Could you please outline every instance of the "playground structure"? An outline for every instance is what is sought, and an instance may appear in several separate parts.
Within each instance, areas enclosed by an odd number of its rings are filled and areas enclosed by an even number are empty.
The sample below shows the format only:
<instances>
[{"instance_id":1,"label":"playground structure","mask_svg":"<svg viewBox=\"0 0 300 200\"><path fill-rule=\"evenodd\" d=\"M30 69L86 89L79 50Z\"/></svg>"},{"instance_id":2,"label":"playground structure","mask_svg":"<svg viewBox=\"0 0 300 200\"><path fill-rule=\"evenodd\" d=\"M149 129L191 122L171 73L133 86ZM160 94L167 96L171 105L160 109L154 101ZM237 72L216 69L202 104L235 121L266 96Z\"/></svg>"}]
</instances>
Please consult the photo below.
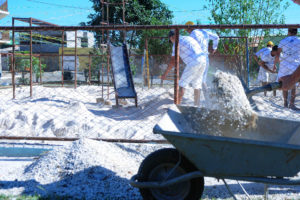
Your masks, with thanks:
<instances>
[{"instance_id":1,"label":"playground structure","mask_svg":"<svg viewBox=\"0 0 300 200\"><path fill-rule=\"evenodd\" d=\"M52 31L61 32L62 37L60 41L61 45L61 54L33 53L32 45L28 54L21 54L28 57L26 59L30 59L30 63L32 63L33 57L37 57L40 61L39 63L43 62L43 57L52 57L56 59L65 57L64 48L65 43L63 35L66 31L75 31L75 43L77 42L77 31L81 30L93 32L101 32L104 34L105 32L114 31L126 32L133 30L140 30L144 31L158 29L168 30L173 29L179 33L179 29L182 29L189 27L185 25L159 26L115 25L87 26L56 26L49 24L43 24L40 26L32 26L26 27L19 26L5 27L1 27L1 30L12 31L13 41L15 44L15 32L30 32L29 39L31 45L33 40L32 31ZM101 85L102 91L102 97L104 97L104 87L106 87L107 94L105 98L109 98L109 94L113 93L109 91L112 85L111 81L110 58L109 51L105 50L107 48L101 40L98 49L103 52L99 54L87 53L78 53L77 43L75 45L74 50L74 57L84 57L86 61L85 73L87 81L77 80L77 76L79 73L83 73L83 69L78 70L77 62L74 63L75 67L74 72L74 88L77 88L77 83L84 82L91 84L96 82L92 78L94 69L98 70L98 84ZM242 51L238 54L234 52L233 54L224 54L220 53L212 56L211 62L215 62L219 58L223 59L220 64L225 65L224 60L239 69L241 75L248 84L249 86L250 78L250 73L249 69L251 65L249 51L249 39L242 37L221 37L220 46L224 46L223 49L228 48L222 42L223 40L237 41ZM299 25L194 25L193 28L220 29L273 29L275 30L292 27L299 27ZM150 73L152 66L150 66L147 45L149 41L145 41L145 56L134 53L132 53L128 56L143 57L144 62L138 65L143 67L137 69L137 72L141 73L144 80L143 85L147 85L148 89L150 87L149 80ZM16 67L16 56L19 56L19 52L14 51L10 53L3 53L3 55L7 55L9 61L8 63L9 67L8 71L12 74L12 80L11 84L13 89L13 98L15 98L15 89L16 85L15 74L17 72ZM176 53L178 60L176 60L176 66L174 70L174 75L171 75L169 83L174 84L174 102L176 102L178 80L179 78L179 57ZM27 72L30 74L30 80L29 85L31 89L30 96L32 96L32 90L33 82L32 75L33 73L32 64ZM61 81L55 83L64 86L65 82L63 78L64 68L57 69L61 72ZM43 74L40 77L40 85L43 80ZM109 34L106 34L107 41L109 41ZM63 66L64 59L61 59L61 66ZM36 21L34 19L30 19L32 24ZM159 73L155 78L159 79ZM101 61L96 62L94 61L98 59ZM146 40L150 40L153 38L149 38ZM236 60L233 63L232 59ZM16 44L12 46L15 48ZM225 60L229 58L232 60Z\"/></svg>"}]
</instances>

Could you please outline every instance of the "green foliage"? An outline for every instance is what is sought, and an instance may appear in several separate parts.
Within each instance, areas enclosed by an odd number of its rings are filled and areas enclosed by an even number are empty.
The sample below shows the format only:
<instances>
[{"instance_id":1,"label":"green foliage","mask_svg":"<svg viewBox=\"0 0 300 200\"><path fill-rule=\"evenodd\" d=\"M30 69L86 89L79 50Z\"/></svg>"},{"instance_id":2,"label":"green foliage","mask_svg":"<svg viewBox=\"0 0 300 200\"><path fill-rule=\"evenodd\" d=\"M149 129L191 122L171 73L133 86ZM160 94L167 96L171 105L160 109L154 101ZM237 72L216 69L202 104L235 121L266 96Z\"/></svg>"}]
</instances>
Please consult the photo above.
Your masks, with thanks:
<instances>
[{"instance_id":1,"label":"green foliage","mask_svg":"<svg viewBox=\"0 0 300 200\"><path fill-rule=\"evenodd\" d=\"M283 24L285 19L283 13L283 12L290 4L283 0L206 0L208 4L205 8L210 10L210 15L209 19L214 24ZM215 31L222 36L228 36L247 37L249 42L249 46L258 44L258 46L265 46L264 42L264 38L274 35L282 34L278 30L274 29L273 30L267 29L221 29ZM245 39L222 39L218 48L219 53L236 56L235 58L231 57L226 62L236 66L241 66L241 62L240 56L246 55L245 48ZM256 72L258 67L257 64L252 62L250 57L250 64L251 66L250 71ZM249 47L249 55L253 55L253 49Z\"/></svg>"},{"instance_id":2,"label":"green foliage","mask_svg":"<svg viewBox=\"0 0 300 200\"><path fill-rule=\"evenodd\" d=\"M280 24L284 23L284 19L283 11L290 5L283 0L205 0L210 4L206 8L210 10L211 17L208 19L216 24ZM245 29L238 29L233 31L229 30L218 30L224 34L232 36L246 36L248 37L262 35L260 36L268 35L271 31L266 29L257 31L257 30L252 31Z\"/></svg>"},{"instance_id":3,"label":"green foliage","mask_svg":"<svg viewBox=\"0 0 300 200\"><path fill-rule=\"evenodd\" d=\"M25 71L29 71L30 69L30 56L26 55L16 55L15 58L15 64L16 70L21 71L22 73L22 77L19 81L22 83L27 84L29 83L28 79L24 77L24 75ZM40 62L39 58L32 56L32 68L33 72L36 76L37 81L44 72L45 67L46 69L46 64L42 64L42 62L40 66ZM29 54L29 52L25 51L24 52L20 52L18 53L25 54Z\"/></svg>"},{"instance_id":4,"label":"green foliage","mask_svg":"<svg viewBox=\"0 0 300 200\"><path fill-rule=\"evenodd\" d=\"M170 24L173 17L172 11L169 10L166 5L159 0L131 0L126 4L125 19L126 22L132 25L151 25ZM156 30L145 31L137 30L127 31L126 38L126 42L130 45L130 49L134 48L134 49L138 48L142 51L144 48L144 42L146 37L155 36L167 36L168 31ZM105 8L102 12L102 3L98 0L90 0L94 5L95 14L90 14L89 17L92 20L86 23L89 25L99 25L102 20L106 21L107 12L105 4L104 7ZM109 6L109 24L123 24L123 11L122 6ZM166 52L168 48L165 44L162 47L162 42L157 40L158 41L151 41L149 45L149 52L154 53L154 51L160 51L156 53L167 53ZM123 36L122 32L118 31L112 31L110 34L110 41L116 43L123 43ZM98 32L96 37L100 39L100 41L106 41L106 34L104 34L104 38L102 38L102 32ZM119 0L110 0L111 3L116 2L122 2ZM156 48L152 48L153 45Z\"/></svg>"},{"instance_id":5,"label":"green foliage","mask_svg":"<svg viewBox=\"0 0 300 200\"><path fill-rule=\"evenodd\" d=\"M148 44L147 42L148 47L148 51L149 55L163 55L170 54L170 53L172 49L172 44L170 43L168 38L163 38L168 36L168 34L169 30L164 30L156 29L154 30L148 30L142 31L139 41L138 48L138 53L142 54L145 48L145 41L147 38ZM166 23L160 22L156 20L151 21L151 25L169 25ZM155 37L157 38L152 38Z\"/></svg>"},{"instance_id":6,"label":"green foliage","mask_svg":"<svg viewBox=\"0 0 300 200\"><path fill-rule=\"evenodd\" d=\"M135 76L137 72L137 66L135 62L134 58L130 58L129 60L130 64L130 68L131 70L132 76Z\"/></svg>"}]
</instances>

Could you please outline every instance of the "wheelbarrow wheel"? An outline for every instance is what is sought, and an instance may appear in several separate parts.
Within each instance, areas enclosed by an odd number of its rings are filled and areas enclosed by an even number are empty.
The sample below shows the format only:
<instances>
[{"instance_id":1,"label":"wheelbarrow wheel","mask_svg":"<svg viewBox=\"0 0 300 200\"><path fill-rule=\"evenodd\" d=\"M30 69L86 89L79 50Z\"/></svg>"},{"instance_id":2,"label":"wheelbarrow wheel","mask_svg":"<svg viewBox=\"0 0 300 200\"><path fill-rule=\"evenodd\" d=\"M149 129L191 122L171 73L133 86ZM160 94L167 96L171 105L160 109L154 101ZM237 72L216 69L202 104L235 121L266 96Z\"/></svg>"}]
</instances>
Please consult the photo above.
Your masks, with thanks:
<instances>
[{"instance_id":1,"label":"wheelbarrow wheel","mask_svg":"<svg viewBox=\"0 0 300 200\"><path fill-rule=\"evenodd\" d=\"M181 161L178 165L178 163L180 156L178 150L171 148L164 148L166 149L161 149L152 153L145 158L141 164L138 173L138 181L143 182L160 181L167 180L178 177L190 172L197 171L196 167L181 154ZM167 187L161 188L140 188L140 192L142 196L145 200L162 200L160 199L169 200L197 200L201 198L204 188L204 177L199 177L184 182L180 182Z\"/></svg>"}]
</instances>

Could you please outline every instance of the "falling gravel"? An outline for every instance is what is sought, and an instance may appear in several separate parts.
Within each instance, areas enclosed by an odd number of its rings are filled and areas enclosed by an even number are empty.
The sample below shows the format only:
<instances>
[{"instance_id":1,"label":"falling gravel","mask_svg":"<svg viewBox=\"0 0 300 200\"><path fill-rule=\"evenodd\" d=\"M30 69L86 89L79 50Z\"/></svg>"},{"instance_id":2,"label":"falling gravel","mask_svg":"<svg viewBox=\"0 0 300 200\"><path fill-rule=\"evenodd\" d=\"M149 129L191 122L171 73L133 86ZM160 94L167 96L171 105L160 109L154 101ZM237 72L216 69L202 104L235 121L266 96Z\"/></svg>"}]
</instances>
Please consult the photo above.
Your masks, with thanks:
<instances>
[{"instance_id":1,"label":"falling gravel","mask_svg":"<svg viewBox=\"0 0 300 200\"><path fill-rule=\"evenodd\" d=\"M242 86L241 82L237 76L221 71L217 71L214 76L214 77L211 89L208 92L209 99L206 105L210 110L213 110L212 114L219 117L213 118L215 119L214 124L224 125L225 124L232 126L238 129L242 129L251 127L255 127L257 116L256 112L252 108ZM203 115L209 118L210 111Z\"/></svg>"}]
</instances>

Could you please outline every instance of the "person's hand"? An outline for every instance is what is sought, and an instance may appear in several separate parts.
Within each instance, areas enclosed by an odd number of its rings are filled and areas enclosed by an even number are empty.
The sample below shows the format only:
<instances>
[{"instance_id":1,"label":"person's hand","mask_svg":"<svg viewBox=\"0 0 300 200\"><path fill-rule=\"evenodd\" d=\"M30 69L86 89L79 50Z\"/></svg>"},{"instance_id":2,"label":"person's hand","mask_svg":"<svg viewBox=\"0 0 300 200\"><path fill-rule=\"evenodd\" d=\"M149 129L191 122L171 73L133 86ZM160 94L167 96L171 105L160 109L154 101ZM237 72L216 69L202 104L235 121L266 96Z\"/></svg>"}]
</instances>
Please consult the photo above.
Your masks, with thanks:
<instances>
[{"instance_id":1,"label":"person's hand","mask_svg":"<svg viewBox=\"0 0 300 200\"><path fill-rule=\"evenodd\" d=\"M210 54L214 55L216 52L215 48L214 50L213 48L210 53Z\"/></svg>"},{"instance_id":2,"label":"person's hand","mask_svg":"<svg viewBox=\"0 0 300 200\"><path fill-rule=\"evenodd\" d=\"M276 73L277 69L276 65L274 65L273 70L274 73Z\"/></svg>"},{"instance_id":3,"label":"person's hand","mask_svg":"<svg viewBox=\"0 0 300 200\"><path fill-rule=\"evenodd\" d=\"M279 83L280 81L282 84L281 90L286 91L291 89L294 85L292 82L291 75L286 75L288 76L284 76L279 79Z\"/></svg>"},{"instance_id":4,"label":"person's hand","mask_svg":"<svg viewBox=\"0 0 300 200\"><path fill-rule=\"evenodd\" d=\"M262 61L260 61L258 62L259 66L263 66L265 63Z\"/></svg>"},{"instance_id":5,"label":"person's hand","mask_svg":"<svg viewBox=\"0 0 300 200\"><path fill-rule=\"evenodd\" d=\"M269 72L274 73L278 72L275 70L277 69L275 65L273 69L269 69Z\"/></svg>"}]
</instances>

